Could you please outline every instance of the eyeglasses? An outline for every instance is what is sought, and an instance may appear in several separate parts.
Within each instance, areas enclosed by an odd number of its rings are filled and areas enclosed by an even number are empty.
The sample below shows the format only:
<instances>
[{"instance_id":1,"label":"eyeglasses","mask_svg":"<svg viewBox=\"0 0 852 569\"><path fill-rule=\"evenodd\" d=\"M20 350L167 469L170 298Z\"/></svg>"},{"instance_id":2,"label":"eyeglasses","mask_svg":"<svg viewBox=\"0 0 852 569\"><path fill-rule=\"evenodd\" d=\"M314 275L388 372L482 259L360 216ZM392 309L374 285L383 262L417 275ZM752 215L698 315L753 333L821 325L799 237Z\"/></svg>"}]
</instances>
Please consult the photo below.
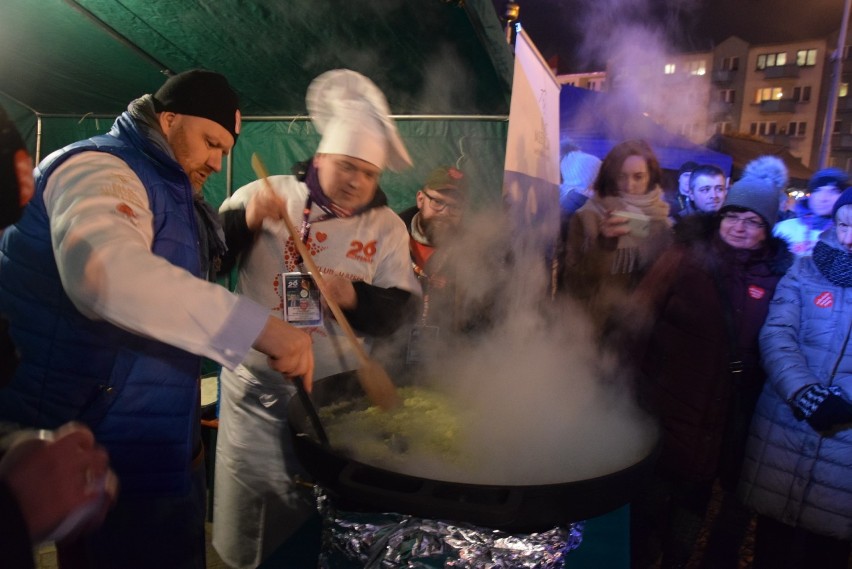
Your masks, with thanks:
<instances>
[{"instance_id":1,"label":"eyeglasses","mask_svg":"<svg viewBox=\"0 0 852 569\"><path fill-rule=\"evenodd\" d=\"M742 218L733 213L722 214L722 221L732 224L737 224L741 222L744 224L747 229L756 230L765 228L766 224L759 220L754 218Z\"/></svg>"},{"instance_id":2,"label":"eyeglasses","mask_svg":"<svg viewBox=\"0 0 852 569\"><path fill-rule=\"evenodd\" d=\"M451 214L456 215L460 214L463 208L459 205L451 204L438 198L434 197L424 190L422 193L429 199L429 204L433 211L440 213L446 210Z\"/></svg>"}]
</instances>

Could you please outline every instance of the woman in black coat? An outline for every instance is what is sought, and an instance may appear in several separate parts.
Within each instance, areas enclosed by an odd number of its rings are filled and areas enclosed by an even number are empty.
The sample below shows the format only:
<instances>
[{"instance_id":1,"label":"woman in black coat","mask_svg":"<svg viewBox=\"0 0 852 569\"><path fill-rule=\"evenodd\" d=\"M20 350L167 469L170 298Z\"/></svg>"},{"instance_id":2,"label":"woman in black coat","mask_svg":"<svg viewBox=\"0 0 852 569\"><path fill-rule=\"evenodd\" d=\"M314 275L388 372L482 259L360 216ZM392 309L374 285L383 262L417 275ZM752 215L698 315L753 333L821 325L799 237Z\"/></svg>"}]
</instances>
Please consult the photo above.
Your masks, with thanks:
<instances>
[{"instance_id":1,"label":"woman in black coat","mask_svg":"<svg viewBox=\"0 0 852 569\"><path fill-rule=\"evenodd\" d=\"M778 198L774 186L759 179L743 179L732 186L718 217L689 217L676 227L676 245L664 253L635 290L634 303L649 312L649 330L635 349L640 369L638 391L642 404L658 418L661 428L662 449L652 486L632 508L634 536L634 567L648 566L655 560L647 558L647 547L655 537L661 539L662 567L683 567L691 554L717 477L732 491L737 479L750 417L765 378L759 364L758 335L777 284L793 260L784 241L771 236L771 228L776 219Z\"/></svg>"}]
</instances>

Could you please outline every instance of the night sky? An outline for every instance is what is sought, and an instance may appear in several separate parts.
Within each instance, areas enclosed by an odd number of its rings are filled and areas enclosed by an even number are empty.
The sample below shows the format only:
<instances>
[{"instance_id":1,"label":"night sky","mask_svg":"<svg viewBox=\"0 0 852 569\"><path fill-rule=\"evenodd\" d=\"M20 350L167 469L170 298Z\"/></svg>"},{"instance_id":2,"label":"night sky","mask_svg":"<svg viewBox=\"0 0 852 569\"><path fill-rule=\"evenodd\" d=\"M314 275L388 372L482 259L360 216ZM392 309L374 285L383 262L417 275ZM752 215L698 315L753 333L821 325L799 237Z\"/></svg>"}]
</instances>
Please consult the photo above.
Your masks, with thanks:
<instances>
[{"instance_id":1,"label":"night sky","mask_svg":"<svg viewBox=\"0 0 852 569\"><path fill-rule=\"evenodd\" d=\"M599 38L613 37L625 26L641 26L652 29L664 39L665 43L680 51L705 51L733 34L751 43L766 43L783 42L824 36L839 29L843 11L843 0L515 0L520 6L520 21L546 59L558 54L560 73L564 73L604 69L600 54L605 49L601 46L589 45ZM503 16L506 0L493 0L498 15Z\"/></svg>"}]
</instances>

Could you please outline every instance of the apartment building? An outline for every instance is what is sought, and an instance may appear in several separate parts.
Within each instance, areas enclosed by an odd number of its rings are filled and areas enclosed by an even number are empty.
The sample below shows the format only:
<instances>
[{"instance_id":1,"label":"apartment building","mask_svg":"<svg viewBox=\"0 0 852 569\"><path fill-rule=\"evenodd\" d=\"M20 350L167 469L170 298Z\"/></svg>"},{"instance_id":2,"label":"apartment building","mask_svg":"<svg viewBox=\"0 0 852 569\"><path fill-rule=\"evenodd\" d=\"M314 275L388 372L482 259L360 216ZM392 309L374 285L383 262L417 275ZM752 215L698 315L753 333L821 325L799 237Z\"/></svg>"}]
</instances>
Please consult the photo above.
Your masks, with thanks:
<instances>
[{"instance_id":1,"label":"apartment building","mask_svg":"<svg viewBox=\"0 0 852 569\"><path fill-rule=\"evenodd\" d=\"M655 113L650 113L651 117L671 131L677 133L698 144L705 142L707 138L709 116L708 109L711 104L710 80L712 68L712 52L692 52L665 57L662 72L662 76L658 78L659 84L662 88L652 96L661 101Z\"/></svg>"},{"instance_id":2,"label":"apartment building","mask_svg":"<svg viewBox=\"0 0 852 569\"><path fill-rule=\"evenodd\" d=\"M827 95L826 64L829 51L826 38L792 43L753 46L749 48L746 62L743 92L743 103L740 108L739 131L762 137L769 142L784 145L807 166L816 165L823 129L825 103Z\"/></svg>"},{"instance_id":3,"label":"apartment building","mask_svg":"<svg viewBox=\"0 0 852 569\"><path fill-rule=\"evenodd\" d=\"M755 45L733 36L720 43L712 51L666 55L660 65L656 65L654 80L642 79L647 91L635 96L647 107L646 114L671 131L682 135L697 143L704 143L711 135L741 133L759 137L768 142L785 146L807 166L816 167L818 162L831 78L833 53L838 37L830 37L784 43ZM847 92L852 74L852 48L844 53L843 72L833 130L830 164L852 171L852 95ZM607 72L567 75L576 86L583 87L587 77L615 93L623 85L636 86L624 76L635 72L608 65Z\"/></svg>"},{"instance_id":4,"label":"apartment building","mask_svg":"<svg viewBox=\"0 0 852 569\"><path fill-rule=\"evenodd\" d=\"M606 91L606 71L597 71L595 72L567 74L557 75L557 81L562 85L567 85L594 91Z\"/></svg>"}]
</instances>

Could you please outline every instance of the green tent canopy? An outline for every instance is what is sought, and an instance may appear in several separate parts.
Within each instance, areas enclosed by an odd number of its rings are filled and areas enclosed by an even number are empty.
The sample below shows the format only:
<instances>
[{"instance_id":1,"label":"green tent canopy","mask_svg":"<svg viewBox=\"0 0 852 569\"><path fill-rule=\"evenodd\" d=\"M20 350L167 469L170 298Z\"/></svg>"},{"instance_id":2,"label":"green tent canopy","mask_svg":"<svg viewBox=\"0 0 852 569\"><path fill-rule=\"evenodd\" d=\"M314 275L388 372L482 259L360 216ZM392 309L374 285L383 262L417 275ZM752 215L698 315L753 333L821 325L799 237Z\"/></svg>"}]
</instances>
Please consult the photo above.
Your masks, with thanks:
<instances>
[{"instance_id":1,"label":"green tent canopy","mask_svg":"<svg viewBox=\"0 0 852 569\"><path fill-rule=\"evenodd\" d=\"M223 72L239 93L245 124L238 144L224 172L211 178L205 190L210 201L217 205L232 190L255 178L248 163L251 152L259 152L273 173L287 173L294 162L310 157L319 139L306 116L304 97L309 81L328 69L349 68L369 76L385 93L416 166L402 174L386 173L381 183L396 210L413 203L413 194L429 171L439 164L456 164L470 173L475 198L500 199L513 59L498 18L490 0L294 0L217 0L213 2L186 0L5 0L0 25L0 104L12 115L34 155L40 158L70 142L107 131L115 118L134 97L157 90L167 75L198 67Z\"/></svg>"}]
</instances>

